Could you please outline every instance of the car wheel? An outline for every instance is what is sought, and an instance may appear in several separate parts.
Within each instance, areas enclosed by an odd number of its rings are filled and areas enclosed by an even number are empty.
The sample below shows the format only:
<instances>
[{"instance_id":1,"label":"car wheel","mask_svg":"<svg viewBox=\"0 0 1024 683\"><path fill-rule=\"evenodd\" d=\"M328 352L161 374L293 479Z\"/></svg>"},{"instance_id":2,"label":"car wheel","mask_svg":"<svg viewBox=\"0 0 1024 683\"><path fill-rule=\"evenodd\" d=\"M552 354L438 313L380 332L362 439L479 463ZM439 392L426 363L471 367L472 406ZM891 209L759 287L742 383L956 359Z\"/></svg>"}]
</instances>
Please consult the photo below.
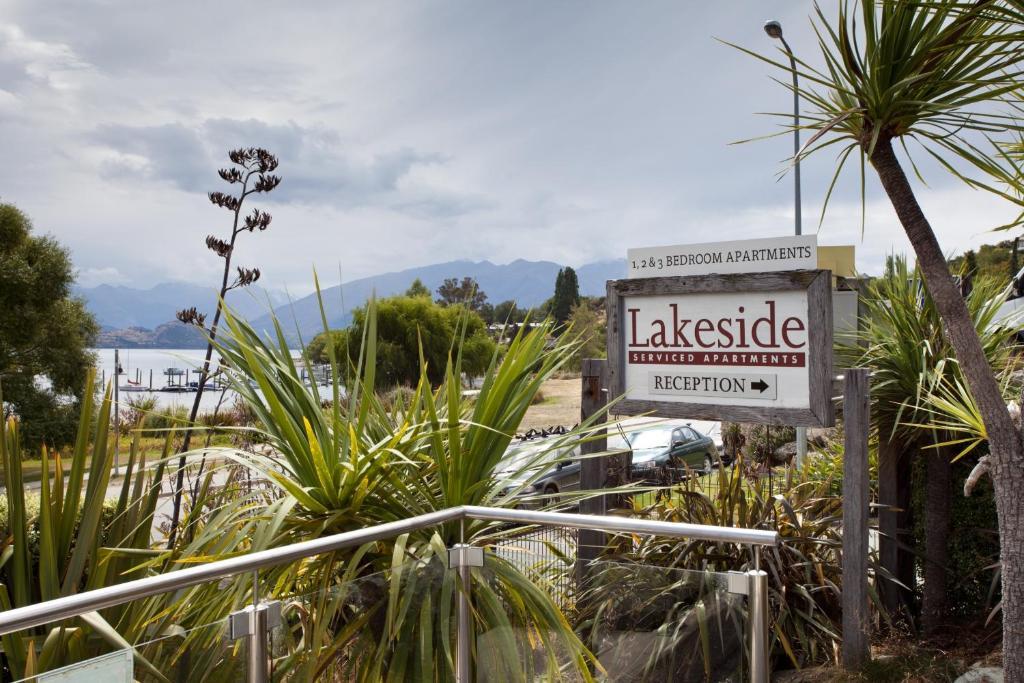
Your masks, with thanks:
<instances>
[{"instance_id":1,"label":"car wheel","mask_svg":"<svg viewBox=\"0 0 1024 683\"><path fill-rule=\"evenodd\" d=\"M544 497L541 501L542 507L547 507L555 503L555 499L554 496L558 494L558 490L556 486L551 483L544 488Z\"/></svg>"},{"instance_id":2,"label":"car wheel","mask_svg":"<svg viewBox=\"0 0 1024 683\"><path fill-rule=\"evenodd\" d=\"M714 464L710 454L706 454L704 458L704 471L707 473L711 473L714 466Z\"/></svg>"}]
</instances>

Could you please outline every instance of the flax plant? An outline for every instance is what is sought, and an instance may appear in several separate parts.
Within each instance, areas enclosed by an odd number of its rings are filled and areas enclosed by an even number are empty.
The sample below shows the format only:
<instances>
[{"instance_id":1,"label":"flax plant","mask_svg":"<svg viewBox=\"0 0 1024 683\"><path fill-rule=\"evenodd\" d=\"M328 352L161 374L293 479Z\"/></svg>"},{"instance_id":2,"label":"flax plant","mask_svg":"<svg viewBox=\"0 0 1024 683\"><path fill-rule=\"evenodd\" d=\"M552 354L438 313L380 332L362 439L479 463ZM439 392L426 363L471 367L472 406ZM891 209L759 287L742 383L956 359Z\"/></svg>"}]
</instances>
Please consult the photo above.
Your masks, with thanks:
<instances>
[{"instance_id":1,"label":"flax plant","mask_svg":"<svg viewBox=\"0 0 1024 683\"><path fill-rule=\"evenodd\" d=\"M777 530L781 538L778 546L760 550L759 566L768 573L769 609L771 616L770 657L798 669L815 664L837 663L841 635L842 545L841 498L834 495L835 476L841 476L841 458L832 458L813 471L804 471L781 493L773 494L745 485L741 466L717 471L717 485L706 491L697 479L689 480L643 512L658 519L675 522ZM657 631L661 639L645 653L637 672L638 681L675 680L686 672L688 681L702 675L709 681L736 674L734 659L723 660L744 637L744 623L723 593L724 572L751 570L756 564L753 549L733 544L616 536L596 566L579 624L589 646L601 656L608 647L610 629ZM869 568L872 578L888 577L872 556ZM623 591L623 577L639 577L637 590ZM665 569L660 575L648 570L651 566ZM877 605L877 596L872 587L871 600Z\"/></svg>"},{"instance_id":2,"label":"flax plant","mask_svg":"<svg viewBox=\"0 0 1024 683\"><path fill-rule=\"evenodd\" d=\"M536 469L545 452L519 465L528 472L505 472L507 448L541 384L570 359L574 343L549 345L550 323L517 335L502 355L494 354L475 398L463 396L459 355L450 357L439 385L431 386L425 366L409 399L387 407L375 392L376 313L371 301L358 362L331 357L331 387L305 386L279 323L267 338L226 309L228 340L217 342L235 388L257 417L260 438L272 446L273 456L223 450L279 490L282 498L260 518L260 547L311 539L459 505L515 506L521 493L542 473ZM454 596L463 588L448 567L447 548L460 541L490 547L510 531L470 521L422 531L263 573L263 590L287 601L289 651L279 655L278 669L300 678L343 669L355 680L449 680L453 675ZM589 678L590 655L548 593L506 560L488 552L487 567L472 572L475 629L490 662L513 680L531 680L534 673ZM577 433L553 440L550 449L562 452ZM523 646L536 652L541 663L520 657ZM384 591L367 577L387 574Z\"/></svg>"},{"instance_id":3,"label":"flax plant","mask_svg":"<svg viewBox=\"0 0 1024 683\"><path fill-rule=\"evenodd\" d=\"M6 487L8 526L0 551L0 606L5 610L63 597L137 578L145 574L134 565L149 553L159 485L166 460L159 460L152 469L147 468L137 436L132 443L119 496L111 508L104 505L112 467L110 432L111 391L109 385L97 412L93 401L95 370L87 376L76 443L67 460L57 451L41 449L42 471L38 513L33 519L27 513L19 422L13 416L3 423L0 438L0 454ZM145 624L133 619L131 606L84 614L77 618L44 627L8 634L0 639L8 669L15 678L31 676L114 649L133 648L131 643L145 635ZM166 680L161 670L136 651L137 660L154 680ZM169 437L164 446L165 459L170 451Z\"/></svg>"},{"instance_id":4,"label":"flax plant","mask_svg":"<svg viewBox=\"0 0 1024 683\"><path fill-rule=\"evenodd\" d=\"M958 456L950 447L958 430L942 431L943 420L934 419L933 399L965 385L960 364L956 362L936 305L926 290L920 269L910 268L904 258L892 258L885 276L872 282L862 299L865 310L857 335L842 339L837 349L845 366L871 369L872 428L880 442L888 443L888 458L925 458L927 476L924 485L924 549L920 554L924 581L921 610L924 631L936 629L946 618L948 549L950 529L951 461ZM991 371L1002 380L1011 376L1018 364L1011 344L1012 330L997 315L1006 295L997 281L984 278L977 282L964 301Z\"/></svg>"}]
</instances>

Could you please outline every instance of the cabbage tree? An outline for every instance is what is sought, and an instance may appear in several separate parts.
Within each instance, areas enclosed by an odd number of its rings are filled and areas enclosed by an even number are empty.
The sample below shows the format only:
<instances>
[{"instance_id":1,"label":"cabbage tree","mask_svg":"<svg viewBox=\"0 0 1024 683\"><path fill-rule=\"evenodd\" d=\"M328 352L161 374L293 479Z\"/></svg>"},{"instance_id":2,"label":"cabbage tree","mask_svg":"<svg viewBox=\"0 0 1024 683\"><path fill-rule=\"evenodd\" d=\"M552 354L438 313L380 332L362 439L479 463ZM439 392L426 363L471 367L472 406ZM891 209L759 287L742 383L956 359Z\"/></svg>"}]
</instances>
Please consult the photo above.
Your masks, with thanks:
<instances>
[{"instance_id":1,"label":"cabbage tree","mask_svg":"<svg viewBox=\"0 0 1024 683\"><path fill-rule=\"evenodd\" d=\"M873 168L917 256L917 261L988 433L991 454L986 464L993 478L999 519L1003 581L1004 659L1008 680L1024 681L1024 495L1024 445L1018 425L1011 419L999 385L931 225L920 204L896 148L919 151L974 188L985 190L1019 203L1021 198L1011 189L1019 178L1013 159L995 141L1020 135L1024 127L1009 111L1009 101L1019 97L1024 46L1021 22L1024 4L1008 0L863 0L853 3L841 0L834 18L817 8L812 20L823 65L819 69L799 60L795 68L802 83L798 93L806 108L803 127L812 133L800 155L808 156L830 148L839 150L835 179L855 151L863 180L866 166ZM787 58L759 57L788 73L793 71Z\"/></svg>"}]
</instances>

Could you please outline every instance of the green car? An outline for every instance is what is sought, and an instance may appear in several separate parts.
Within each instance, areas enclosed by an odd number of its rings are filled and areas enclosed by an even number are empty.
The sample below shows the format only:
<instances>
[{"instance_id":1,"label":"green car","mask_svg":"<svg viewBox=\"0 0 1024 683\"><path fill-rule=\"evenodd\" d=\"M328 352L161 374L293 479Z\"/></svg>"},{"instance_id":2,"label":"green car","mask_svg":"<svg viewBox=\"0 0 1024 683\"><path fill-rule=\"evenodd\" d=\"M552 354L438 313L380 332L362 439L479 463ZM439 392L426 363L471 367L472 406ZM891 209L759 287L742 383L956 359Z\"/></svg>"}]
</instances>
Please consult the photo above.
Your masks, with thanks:
<instances>
[{"instance_id":1,"label":"green car","mask_svg":"<svg viewBox=\"0 0 1024 683\"><path fill-rule=\"evenodd\" d=\"M627 440L632 453L631 466L631 478L635 481L651 480L658 469L664 468L677 471L688 469L701 472L709 472L722 461L712 438L699 432L687 424L663 424L639 430L627 435Z\"/></svg>"}]
</instances>

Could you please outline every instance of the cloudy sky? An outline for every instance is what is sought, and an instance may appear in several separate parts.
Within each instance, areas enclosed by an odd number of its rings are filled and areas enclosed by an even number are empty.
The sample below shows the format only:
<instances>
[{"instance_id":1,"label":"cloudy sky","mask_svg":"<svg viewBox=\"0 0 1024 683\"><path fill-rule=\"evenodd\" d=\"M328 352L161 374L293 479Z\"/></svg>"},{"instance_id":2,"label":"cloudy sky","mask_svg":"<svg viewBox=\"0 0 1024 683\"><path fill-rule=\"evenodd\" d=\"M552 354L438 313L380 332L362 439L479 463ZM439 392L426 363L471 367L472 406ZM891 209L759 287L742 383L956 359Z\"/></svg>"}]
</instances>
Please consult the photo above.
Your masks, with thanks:
<instances>
[{"instance_id":1,"label":"cloudy sky","mask_svg":"<svg viewBox=\"0 0 1024 683\"><path fill-rule=\"evenodd\" d=\"M771 68L715 41L716 37L768 52L777 49L761 30L765 19L780 19L793 49L815 63L808 2L792 0L708 2L523 1L461 0L322 2L95 0L0 0L0 201L14 202L31 215L38 231L51 233L71 248L82 285L105 283L141 286L167 280L211 281L219 264L202 239L228 230L228 213L209 204L205 192L224 188L215 172L232 146L264 146L280 156L283 184L262 207L275 215L270 231L242 237L238 263L262 267L267 286L309 291L313 265L327 282L460 258L504 263L520 258L575 264L620 257L631 247L783 235L793 231L792 177L776 179L792 143L788 137L735 146L729 142L775 131L777 122L754 112L789 110L790 93L771 80ZM910 251L888 205L872 181L863 235L857 174L851 167L818 234L821 244L857 244L859 268L875 271L886 253ZM1015 215L1011 206L968 189L927 167L921 198L945 249L952 252L998 238L987 231ZM805 231L814 231L834 159L827 155L804 162Z\"/></svg>"}]
</instances>

